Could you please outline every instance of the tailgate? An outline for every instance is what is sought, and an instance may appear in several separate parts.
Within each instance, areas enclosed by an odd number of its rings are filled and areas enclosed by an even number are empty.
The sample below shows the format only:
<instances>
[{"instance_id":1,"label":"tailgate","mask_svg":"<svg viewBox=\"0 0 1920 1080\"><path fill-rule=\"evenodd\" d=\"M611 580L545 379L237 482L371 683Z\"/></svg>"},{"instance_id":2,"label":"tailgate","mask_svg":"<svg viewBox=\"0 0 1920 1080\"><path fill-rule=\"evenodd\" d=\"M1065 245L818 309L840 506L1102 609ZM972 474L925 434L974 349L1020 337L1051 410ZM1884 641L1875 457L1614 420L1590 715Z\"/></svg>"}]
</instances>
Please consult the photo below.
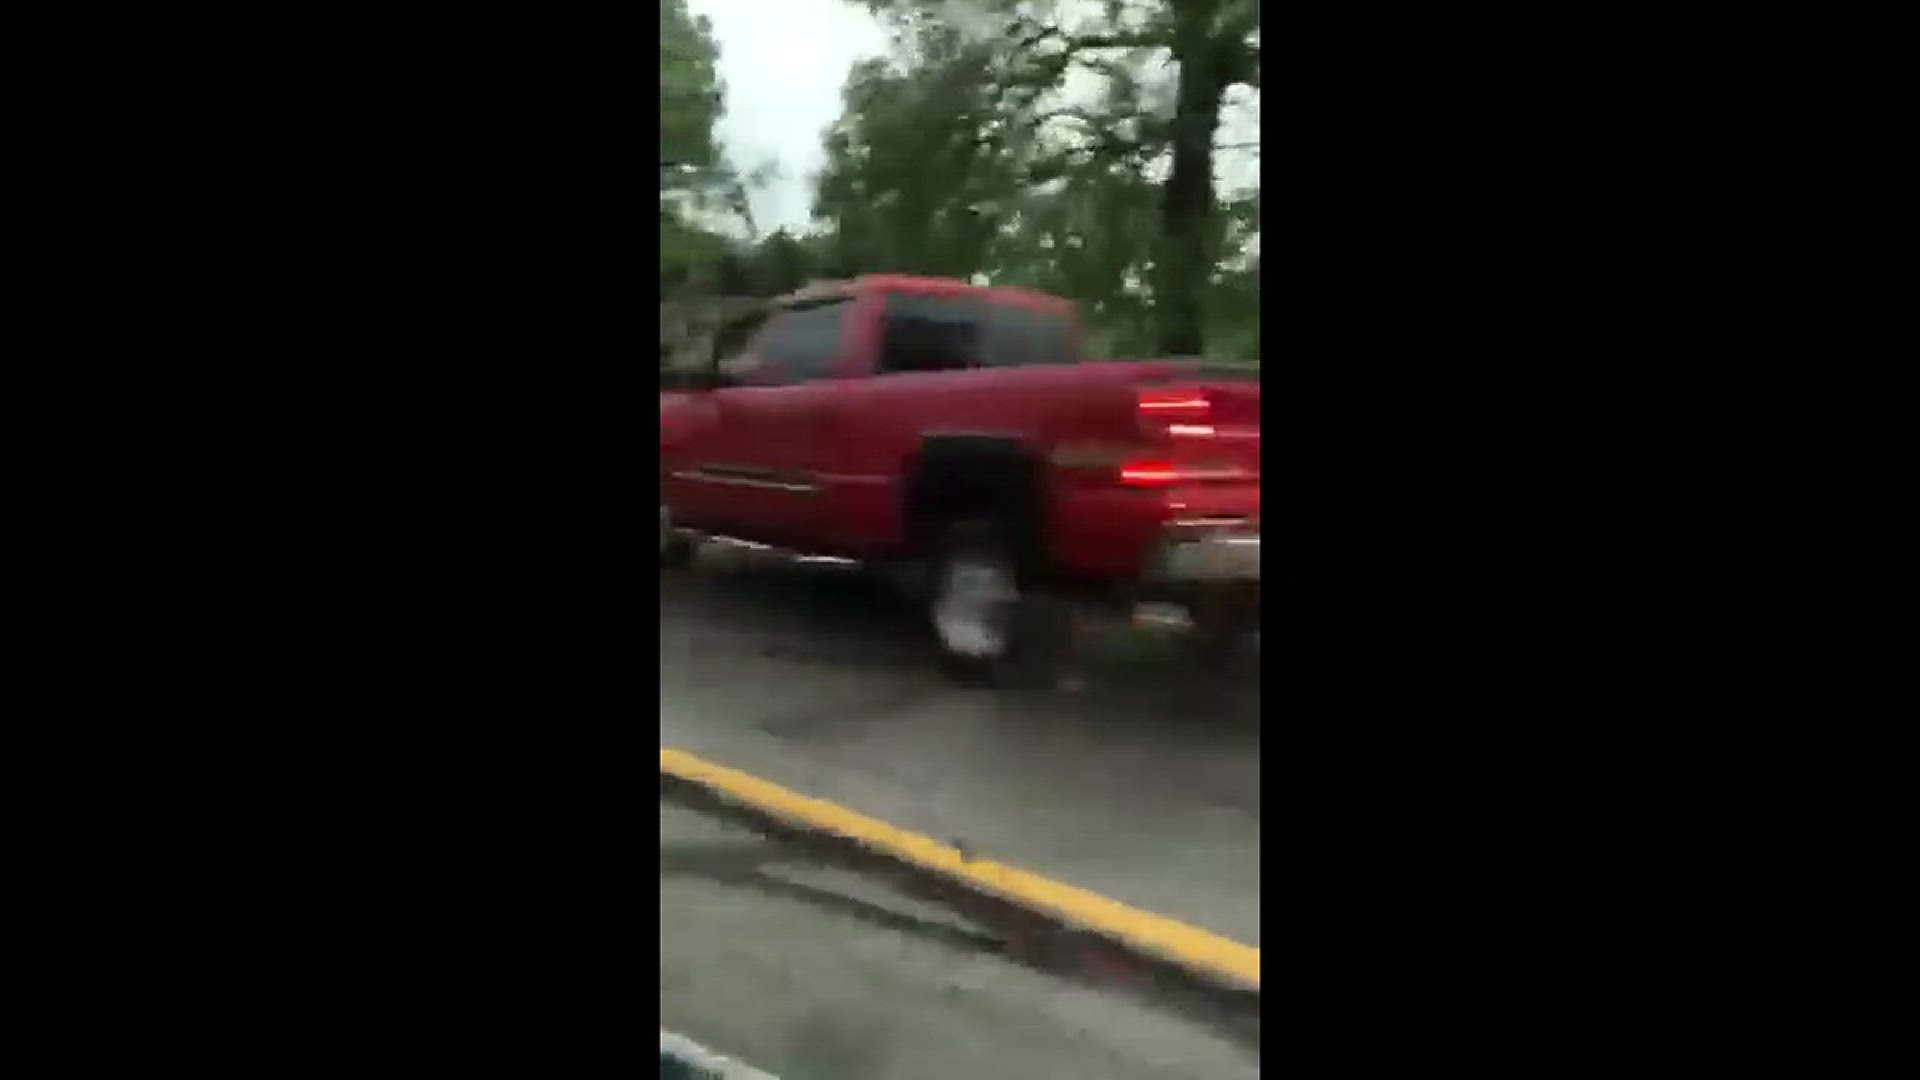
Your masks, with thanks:
<instances>
[{"instance_id":1,"label":"tailgate","mask_svg":"<svg viewBox=\"0 0 1920 1080\"><path fill-rule=\"evenodd\" d=\"M1099 386L1081 390L1080 424L1056 436L1056 462L1062 466L1053 509L1062 566L1089 579L1129 578L1140 573L1173 529L1257 533L1260 528L1260 388L1257 370L1238 368L1215 369L1200 363L1164 360L1083 364L1080 378L1099 375Z\"/></svg>"},{"instance_id":2,"label":"tailgate","mask_svg":"<svg viewBox=\"0 0 1920 1080\"><path fill-rule=\"evenodd\" d=\"M1168 451L1171 465L1196 482L1258 483L1260 472L1260 386L1257 370L1196 363L1168 362L1143 371L1138 386L1139 415L1153 439Z\"/></svg>"}]
</instances>

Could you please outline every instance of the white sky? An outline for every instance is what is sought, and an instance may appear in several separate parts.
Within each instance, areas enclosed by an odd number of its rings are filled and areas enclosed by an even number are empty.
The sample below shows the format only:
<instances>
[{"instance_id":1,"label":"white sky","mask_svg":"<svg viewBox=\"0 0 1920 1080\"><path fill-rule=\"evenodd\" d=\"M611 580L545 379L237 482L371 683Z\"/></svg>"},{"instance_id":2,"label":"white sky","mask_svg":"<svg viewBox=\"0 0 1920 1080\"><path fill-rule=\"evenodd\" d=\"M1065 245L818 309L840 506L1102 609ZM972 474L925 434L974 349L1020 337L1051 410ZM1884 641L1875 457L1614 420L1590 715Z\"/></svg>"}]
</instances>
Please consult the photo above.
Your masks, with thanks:
<instances>
[{"instance_id":1,"label":"white sky","mask_svg":"<svg viewBox=\"0 0 1920 1080\"><path fill-rule=\"evenodd\" d=\"M809 220L812 178L823 163L822 138L841 110L840 92L848 71L858 59L885 52L887 40L877 21L866 11L842 0L689 0L692 13L710 18L720 53L719 74L725 84L726 110L717 130L730 161L744 173L772 160L778 161L779 177L750 195L757 226L765 233L783 226L798 232Z\"/></svg>"},{"instance_id":2,"label":"white sky","mask_svg":"<svg viewBox=\"0 0 1920 1080\"><path fill-rule=\"evenodd\" d=\"M808 226L813 176L823 163L822 135L840 113L840 92L850 67L859 59L885 53L888 39L878 23L865 9L845 0L688 0L692 13L710 18L719 50L719 74L725 85L726 109L717 131L730 161L744 174L770 161L778 162L778 177L750 194L756 224L764 234L782 226L798 232ZM1224 144L1258 139L1258 95L1241 88L1224 113L1217 141ZM1225 188L1258 187L1258 154L1235 150L1218 155L1216 173Z\"/></svg>"}]
</instances>

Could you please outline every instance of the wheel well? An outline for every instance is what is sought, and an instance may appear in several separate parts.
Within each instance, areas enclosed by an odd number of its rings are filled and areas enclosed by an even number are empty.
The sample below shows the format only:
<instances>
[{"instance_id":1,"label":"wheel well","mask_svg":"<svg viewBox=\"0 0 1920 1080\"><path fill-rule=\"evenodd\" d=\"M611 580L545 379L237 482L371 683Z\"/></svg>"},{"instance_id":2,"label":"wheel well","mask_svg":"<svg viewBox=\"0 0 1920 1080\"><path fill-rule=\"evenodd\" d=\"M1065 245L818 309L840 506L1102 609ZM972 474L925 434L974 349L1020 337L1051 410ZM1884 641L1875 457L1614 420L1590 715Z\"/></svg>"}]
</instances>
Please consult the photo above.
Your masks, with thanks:
<instances>
[{"instance_id":1,"label":"wheel well","mask_svg":"<svg viewBox=\"0 0 1920 1080\"><path fill-rule=\"evenodd\" d=\"M930 436L924 440L909 472L905 492L905 519L909 542L919 552L938 539L945 524L964 516L991 515L1010 523L1022 553L1034 560L1036 569L1044 553L1044 478L1039 458L1030 445L1009 437L974 435Z\"/></svg>"}]
</instances>

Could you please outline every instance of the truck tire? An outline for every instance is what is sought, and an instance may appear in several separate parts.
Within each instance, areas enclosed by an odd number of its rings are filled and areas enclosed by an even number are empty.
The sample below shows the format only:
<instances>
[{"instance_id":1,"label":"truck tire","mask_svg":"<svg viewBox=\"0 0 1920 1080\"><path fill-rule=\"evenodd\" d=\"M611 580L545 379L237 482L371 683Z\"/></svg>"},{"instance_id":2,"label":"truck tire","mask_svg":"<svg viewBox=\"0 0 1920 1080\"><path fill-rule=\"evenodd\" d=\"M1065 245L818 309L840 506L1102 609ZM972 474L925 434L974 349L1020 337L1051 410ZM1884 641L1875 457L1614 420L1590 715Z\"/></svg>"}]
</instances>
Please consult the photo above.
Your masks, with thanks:
<instances>
[{"instance_id":1,"label":"truck tire","mask_svg":"<svg viewBox=\"0 0 1920 1080\"><path fill-rule=\"evenodd\" d=\"M688 566L693 560L696 551L693 542L673 527L673 520L669 507L663 502L660 507L660 564L663 569L673 569Z\"/></svg>"},{"instance_id":2,"label":"truck tire","mask_svg":"<svg viewBox=\"0 0 1920 1080\"><path fill-rule=\"evenodd\" d=\"M1011 529L1000 519L979 516L951 523L933 553L925 596L927 619L943 670L962 684L1008 688L1039 688L1052 685L1064 648L1066 624L1057 606L1037 594L1022 567Z\"/></svg>"}]
</instances>

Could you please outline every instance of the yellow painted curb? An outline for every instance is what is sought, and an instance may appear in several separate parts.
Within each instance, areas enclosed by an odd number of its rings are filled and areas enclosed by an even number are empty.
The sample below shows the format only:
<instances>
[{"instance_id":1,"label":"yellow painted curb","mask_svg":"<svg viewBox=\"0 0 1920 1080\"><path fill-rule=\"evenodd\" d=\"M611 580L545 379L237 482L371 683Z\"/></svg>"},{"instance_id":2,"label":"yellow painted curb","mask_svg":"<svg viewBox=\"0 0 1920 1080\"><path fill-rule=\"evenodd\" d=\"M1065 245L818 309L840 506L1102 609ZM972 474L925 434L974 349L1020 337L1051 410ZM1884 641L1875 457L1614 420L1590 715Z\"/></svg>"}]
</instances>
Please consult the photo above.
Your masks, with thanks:
<instances>
[{"instance_id":1,"label":"yellow painted curb","mask_svg":"<svg viewBox=\"0 0 1920 1080\"><path fill-rule=\"evenodd\" d=\"M1065 919L1078 927L1098 932L1154 955L1259 990L1260 950L1026 871L988 860L967 860L953 847L819 799L807 797L744 772L707 762L686 752L663 748L660 752L661 772L697 784L722 796L813 829L836 834L893 857L964 882L980 890Z\"/></svg>"}]
</instances>

